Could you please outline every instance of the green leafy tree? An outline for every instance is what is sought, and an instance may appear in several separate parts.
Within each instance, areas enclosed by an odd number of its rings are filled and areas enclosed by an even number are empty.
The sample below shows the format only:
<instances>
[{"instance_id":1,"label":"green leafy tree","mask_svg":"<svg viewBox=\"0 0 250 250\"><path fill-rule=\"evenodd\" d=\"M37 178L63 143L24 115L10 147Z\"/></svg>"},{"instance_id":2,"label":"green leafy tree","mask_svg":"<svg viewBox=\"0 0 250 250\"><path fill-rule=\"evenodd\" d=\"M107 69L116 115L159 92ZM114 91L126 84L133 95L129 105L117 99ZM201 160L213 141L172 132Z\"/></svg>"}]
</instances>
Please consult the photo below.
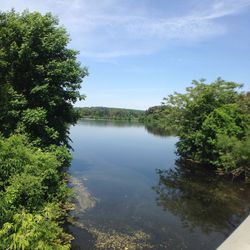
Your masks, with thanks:
<instances>
[{"instance_id":1,"label":"green leafy tree","mask_svg":"<svg viewBox=\"0 0 250 250\"><path fill-rule=\"evenodd\" d=\"M25 11L20 14L13 10L5 13L0 13L0 112L1 133L7 136L11 134L15 130L21 131L27 133L31 140L35 140L42 145L55 144L66 144L68 139L68 125L76 123L78 116L74 110L72 104L78 100L84 98L79 92L81 82L83 77L87 76L87 70L81 67L76 57L78 52L68 48L69 36L64 28L60 26L58 20L50 13L43 15L37 12L31 12Z\"/></svg>"},{"instance_id":2,"label":"green leafy tree","mask_svg":"<svg viewBox=\"0 0 250 250\"><path fill-rule=\"evenodd\" d=\"M58 25L58 20L49 13L44 15L37 12L31 13L27 11L20 14L13 11L0 14L0 152L0 249L70 249L71 236L63 232L62 224L69 208L68 201L70 194L66 179L64 167L69 165L71 157L68 147L68 135L69 125L77 122L78 114L73 108L73 103L82 98L79 91L82 80L87 74L87 70L82 68L77 61L77 52L68 48L69 37L64 28Z\"/></svg>"},{"instance_id":3,"label":"green leafy tree","mask_svg":"<svg viewBox=\"0 0 250 250\"><path fill-rule=\"evenodd\" d=\"M220 173L228 172L232 172L235 177L244 173L245 180L250 181L250 92L240 94L240 97L237 103L237 109L235 114L230 117L232 123L232 118L235 118L234 123L230 127L230 131L227 133L218 133L216 143L216 148L220 156L213 162L218 168ZM236 127L239 123L241 127Z\"/></svg>"},{"instance_id":4,"label":"green leafy tree","mask_svg":"<svg viewBox=\"0 0 250 250\"><path fill-rule=\"evenodd\" d=\"M239 107L235 102L234 104L227 104L220 107L211 112L207 117L202 124L200 131L201 136L200 141L201 145L205 148L201 152L200 158L207 162L211 162L215 163L220 155L217 149L218 140L220 136L224 135L230 138L235 137L239 139L239 140L243 138L244 134L243 123L243 117L239 112Z\"/></svg>"},{"instance_id":5,"label":"green leafy tree","mask_svg":"<svg viewBox=\"0 0 250 250\"><path fill-rule=\"evenodd\" d=\"M207 165L213 166L222 173L232 173L237 176L244 172L246 177L249 170L249 150L247 150L249 142L250 106L250 102L249 93L239 93L239 89L243 86L241 84L225 81L219 78L210 84L206 84L205 80L193 81L193 86L186 88L186 93L182 94L176 93L164 99L164 105L173 109L171 114L172 122L178 129L179 140L177 144L177 150L179 155L187 159Z\"/></svg>"},{"instance_id":6,"label":"green leafy tree","mask_svg":"<svg viewBox=\"0 0 250 250\"><path fill-rule=\"evenodd\" d=\"M180 94L176 93L166 98L166 105L173 106L180 110L176 114L176 119L172 122L179 123L180 128L179 132L180 140L178 143L178 152L183 156L198 161L203 161L204 157L204 144L207 140L201 130L204 122L209 114L218 108L226 104L235 103L238 98L237 89L242 85L232 82L226 82L220 78L210 84L206 84L204 80L198 81L193 81L193 86L186 88L186 94Z\"/></svg>"}]
</instances>

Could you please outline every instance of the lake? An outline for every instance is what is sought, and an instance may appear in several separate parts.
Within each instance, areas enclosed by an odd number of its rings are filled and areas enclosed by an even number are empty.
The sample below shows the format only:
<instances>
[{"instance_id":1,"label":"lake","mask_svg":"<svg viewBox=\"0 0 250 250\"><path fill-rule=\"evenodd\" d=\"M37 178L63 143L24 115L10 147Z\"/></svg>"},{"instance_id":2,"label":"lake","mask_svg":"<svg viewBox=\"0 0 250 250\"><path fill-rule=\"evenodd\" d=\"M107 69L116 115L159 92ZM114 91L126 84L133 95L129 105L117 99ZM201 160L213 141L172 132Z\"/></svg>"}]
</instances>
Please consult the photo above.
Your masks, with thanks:
<instances>
[{"instance_id":1,"label":"lake","mask_svg":"<svg viewBox=\"0 0 250 250\"><path fill-rule=\"evenodd\" d=\"M71 184L75 193L75 209L72 213L72 220L68 227L69 232L75 237L72 243L72 249L146 249L160 250L165 249L216 249L247 216L250 211L250 194L249 186L243 183L234 183L230 180L223 180L210 171L190 164L179 159L175 152L175 144L179 138L172 136L162 136L145 128L144 125L121 122L115 122L83 120L71 129L70 136L72 140L73 154L73 162L69 171L71 176Z\"/></svg>"}]
</instances>

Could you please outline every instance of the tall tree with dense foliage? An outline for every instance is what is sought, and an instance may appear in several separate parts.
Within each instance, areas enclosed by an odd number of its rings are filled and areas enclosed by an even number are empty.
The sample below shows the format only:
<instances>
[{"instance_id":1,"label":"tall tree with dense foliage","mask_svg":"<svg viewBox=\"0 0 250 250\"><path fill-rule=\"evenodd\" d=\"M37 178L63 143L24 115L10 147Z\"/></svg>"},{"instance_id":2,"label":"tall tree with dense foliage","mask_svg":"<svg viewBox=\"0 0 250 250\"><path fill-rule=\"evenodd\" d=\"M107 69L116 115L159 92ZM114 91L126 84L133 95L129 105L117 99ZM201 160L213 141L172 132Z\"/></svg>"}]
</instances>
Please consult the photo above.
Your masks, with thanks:
<instances>
[{"instance_id":1,"label":"tall tree with dense foliage","mask_svg":"<svg viewBox=\"0 0 250 250\"><path fill-rule=\"evenodd\" d=\"M240 93L239 90L243 85L233 82L228 82L219 78L210 84L206 84L205 80L193 81L193 86L186 88L186 93L182 94L176 93L164 99L164 105L172 108L174 113L172 114L173 122L178 128L179 140L177 144L177 152L183 157L197 162L214 166L221 173L232 173L235 175L245 174L246 180L248 175L250 162L249 137L249 117L250 113L249 104L249 93Z\"/></svg>"},{"instance_id":2,"label":"tall tree with dense foliage","mask_svg":"<svg viewBox=\"0 0 250 250\"><path fill-rule=\"evenodd\" d=\"M73 103L82 98L79 91L82 80L87 74L87 70L82 68L77 60L77 52L68 48L69 37L65 29L59 25L58 20L50 13L43 15L37 12L31 12L26 11L20 14L13 11L0 14L0 147L0 249L70 249L70 244L72 237L63 231L64 220L69 207L68 201L70 193L66 178L65 167L69 165L71 157L68 147L68 138L69 126L77 121L78 115L73 108Z\"/></svg>"},{"instance_id":3,"label":"tall tree with dense foliage","mask_svg":"<svg viewBox=\"0 0 250 250\"><path fill-rule=\"evenodd\" d=\"M59 25L58 20L50 13L43 15L37 12L31 12L26 11L20 14L13 11L4 13L0 13L0 94L0 121L1 125L0 132L7 136L16 130L28 133L30 138L37 141L41 144L50 144L54 143L58 145L67 143L68 135L68 124L74 124L77 120L77 112L74 111L72 104L78 100L83 98L79 92L81 82L83 77L87 76L87 70L81 67L76 57L78 52L68 48L69 37L65 29Z\"/></svg>"}]
</instances>

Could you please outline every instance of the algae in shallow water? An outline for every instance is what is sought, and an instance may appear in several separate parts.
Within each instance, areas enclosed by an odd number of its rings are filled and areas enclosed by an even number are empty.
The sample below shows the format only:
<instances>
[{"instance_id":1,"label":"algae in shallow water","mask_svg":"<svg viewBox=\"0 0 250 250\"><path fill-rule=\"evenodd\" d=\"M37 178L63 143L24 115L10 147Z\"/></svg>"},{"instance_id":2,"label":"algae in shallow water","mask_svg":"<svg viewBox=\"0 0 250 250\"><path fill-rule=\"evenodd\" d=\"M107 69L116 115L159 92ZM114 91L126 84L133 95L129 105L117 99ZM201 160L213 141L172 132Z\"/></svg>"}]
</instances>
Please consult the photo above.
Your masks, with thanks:
<instances>
[{"instance_id":1,"label":"algae in shallow water","mask_svg":"<svg viewBox=\"0 0 250 250\"><path fill-rule=\"evenodd\" d=\"M133 231L128 233L124 233L118 232L114 230L110 230L106 232L94 226L89 224L85 224L77 221L72 220L71 223L78 227L82 228L92 234L95 239L95 248L100 249L125 250L135 250L152 249L153 247L149 242L151 236L142 231ZM75 208L73 212L72 211L72 216L76 217L82 213L86 212L87 209L93 208L98 200L89 193L88 189L84 185L82 180L72 177L71 180L72 185L73 183L75 196L74 197Z\"/></svg>"},{"instance_id":2,"label":"algae in shallow water","mask_svg":"<svg viewBox=\"0 0 250 250\"><path fill-rule=\"evenodd\" d=\"M86 230L94 236L96 240L95 241L95 247L98 249L102 249L119 250L123 249L124 250L134 250L153 249L153 246L149 243L150 237L151 236L142 231L135 231L127 234L125 233L121 233L114 230L109 231L105 232L96 227L82 223L74 221L75 222L71 222L76 226Z\"/></svg>"},{"instance_id":3,"label":"algae in shallow water","mask_svg":"<svg viewBox=\"0 0 250 250\"><path fill-rule=\"evenodd\" d=\"M70 181L73 185L74 195L74 199L75 209L72 214L74 216L75 216L80 213L84 213L87 209L93 208L98 200L90 194L90 193L87 188L87 187L84 186L83 181L83 180L72 177Z\"/></svg>"}]
</instances>

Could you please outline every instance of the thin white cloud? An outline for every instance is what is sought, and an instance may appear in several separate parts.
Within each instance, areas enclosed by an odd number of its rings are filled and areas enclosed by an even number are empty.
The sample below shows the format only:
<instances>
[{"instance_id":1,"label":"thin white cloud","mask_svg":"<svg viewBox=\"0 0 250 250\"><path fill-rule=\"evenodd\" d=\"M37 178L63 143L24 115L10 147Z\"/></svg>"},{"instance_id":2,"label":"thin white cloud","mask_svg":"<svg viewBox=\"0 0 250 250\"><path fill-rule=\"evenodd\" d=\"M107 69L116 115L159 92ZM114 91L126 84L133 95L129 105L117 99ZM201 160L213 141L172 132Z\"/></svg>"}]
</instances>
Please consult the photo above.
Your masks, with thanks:
<instances>
[{"instance_id":1,"label":"thin white cloud","mask_svg":"<svg viewBox=\"0 0 250 250\"><path fill-rule=\"evenodd\" d=\"M250 6L250 1L248 0L216 0L211 6L211 11L204 17L207 19L212 19L219 18L230 15L237 14L246 8Z\"/></svg>"},{"instance_id":2,"label":"thin white cloud","mask_svg":"<svg viewBox=\"0 0 250 250\"><path fill-rule=\"evenodd\" d=\"M147 55L158 51L176 42L182 43L198 41L223 34L227 31L228 27L218 22L218 19L230 15L237 14L250 6L250 0L225 0L205 1L194 9L187 10L187 14L175 17L166 15L156 16L151 13L151 9L145 5L141 6L139 1L137 6L131 6L131 1L115 0L69 0L46 0L42 1L26 0L1 0L0 7L1 10L7 10L13 7L19 11L27 8L32 11L37 10L43 12L50 11L58 15L62 24L66 26L71 35L73 47L81 51L81 56L104 60L112 58L139 55Z\"/></svg>"}]
</instances>

